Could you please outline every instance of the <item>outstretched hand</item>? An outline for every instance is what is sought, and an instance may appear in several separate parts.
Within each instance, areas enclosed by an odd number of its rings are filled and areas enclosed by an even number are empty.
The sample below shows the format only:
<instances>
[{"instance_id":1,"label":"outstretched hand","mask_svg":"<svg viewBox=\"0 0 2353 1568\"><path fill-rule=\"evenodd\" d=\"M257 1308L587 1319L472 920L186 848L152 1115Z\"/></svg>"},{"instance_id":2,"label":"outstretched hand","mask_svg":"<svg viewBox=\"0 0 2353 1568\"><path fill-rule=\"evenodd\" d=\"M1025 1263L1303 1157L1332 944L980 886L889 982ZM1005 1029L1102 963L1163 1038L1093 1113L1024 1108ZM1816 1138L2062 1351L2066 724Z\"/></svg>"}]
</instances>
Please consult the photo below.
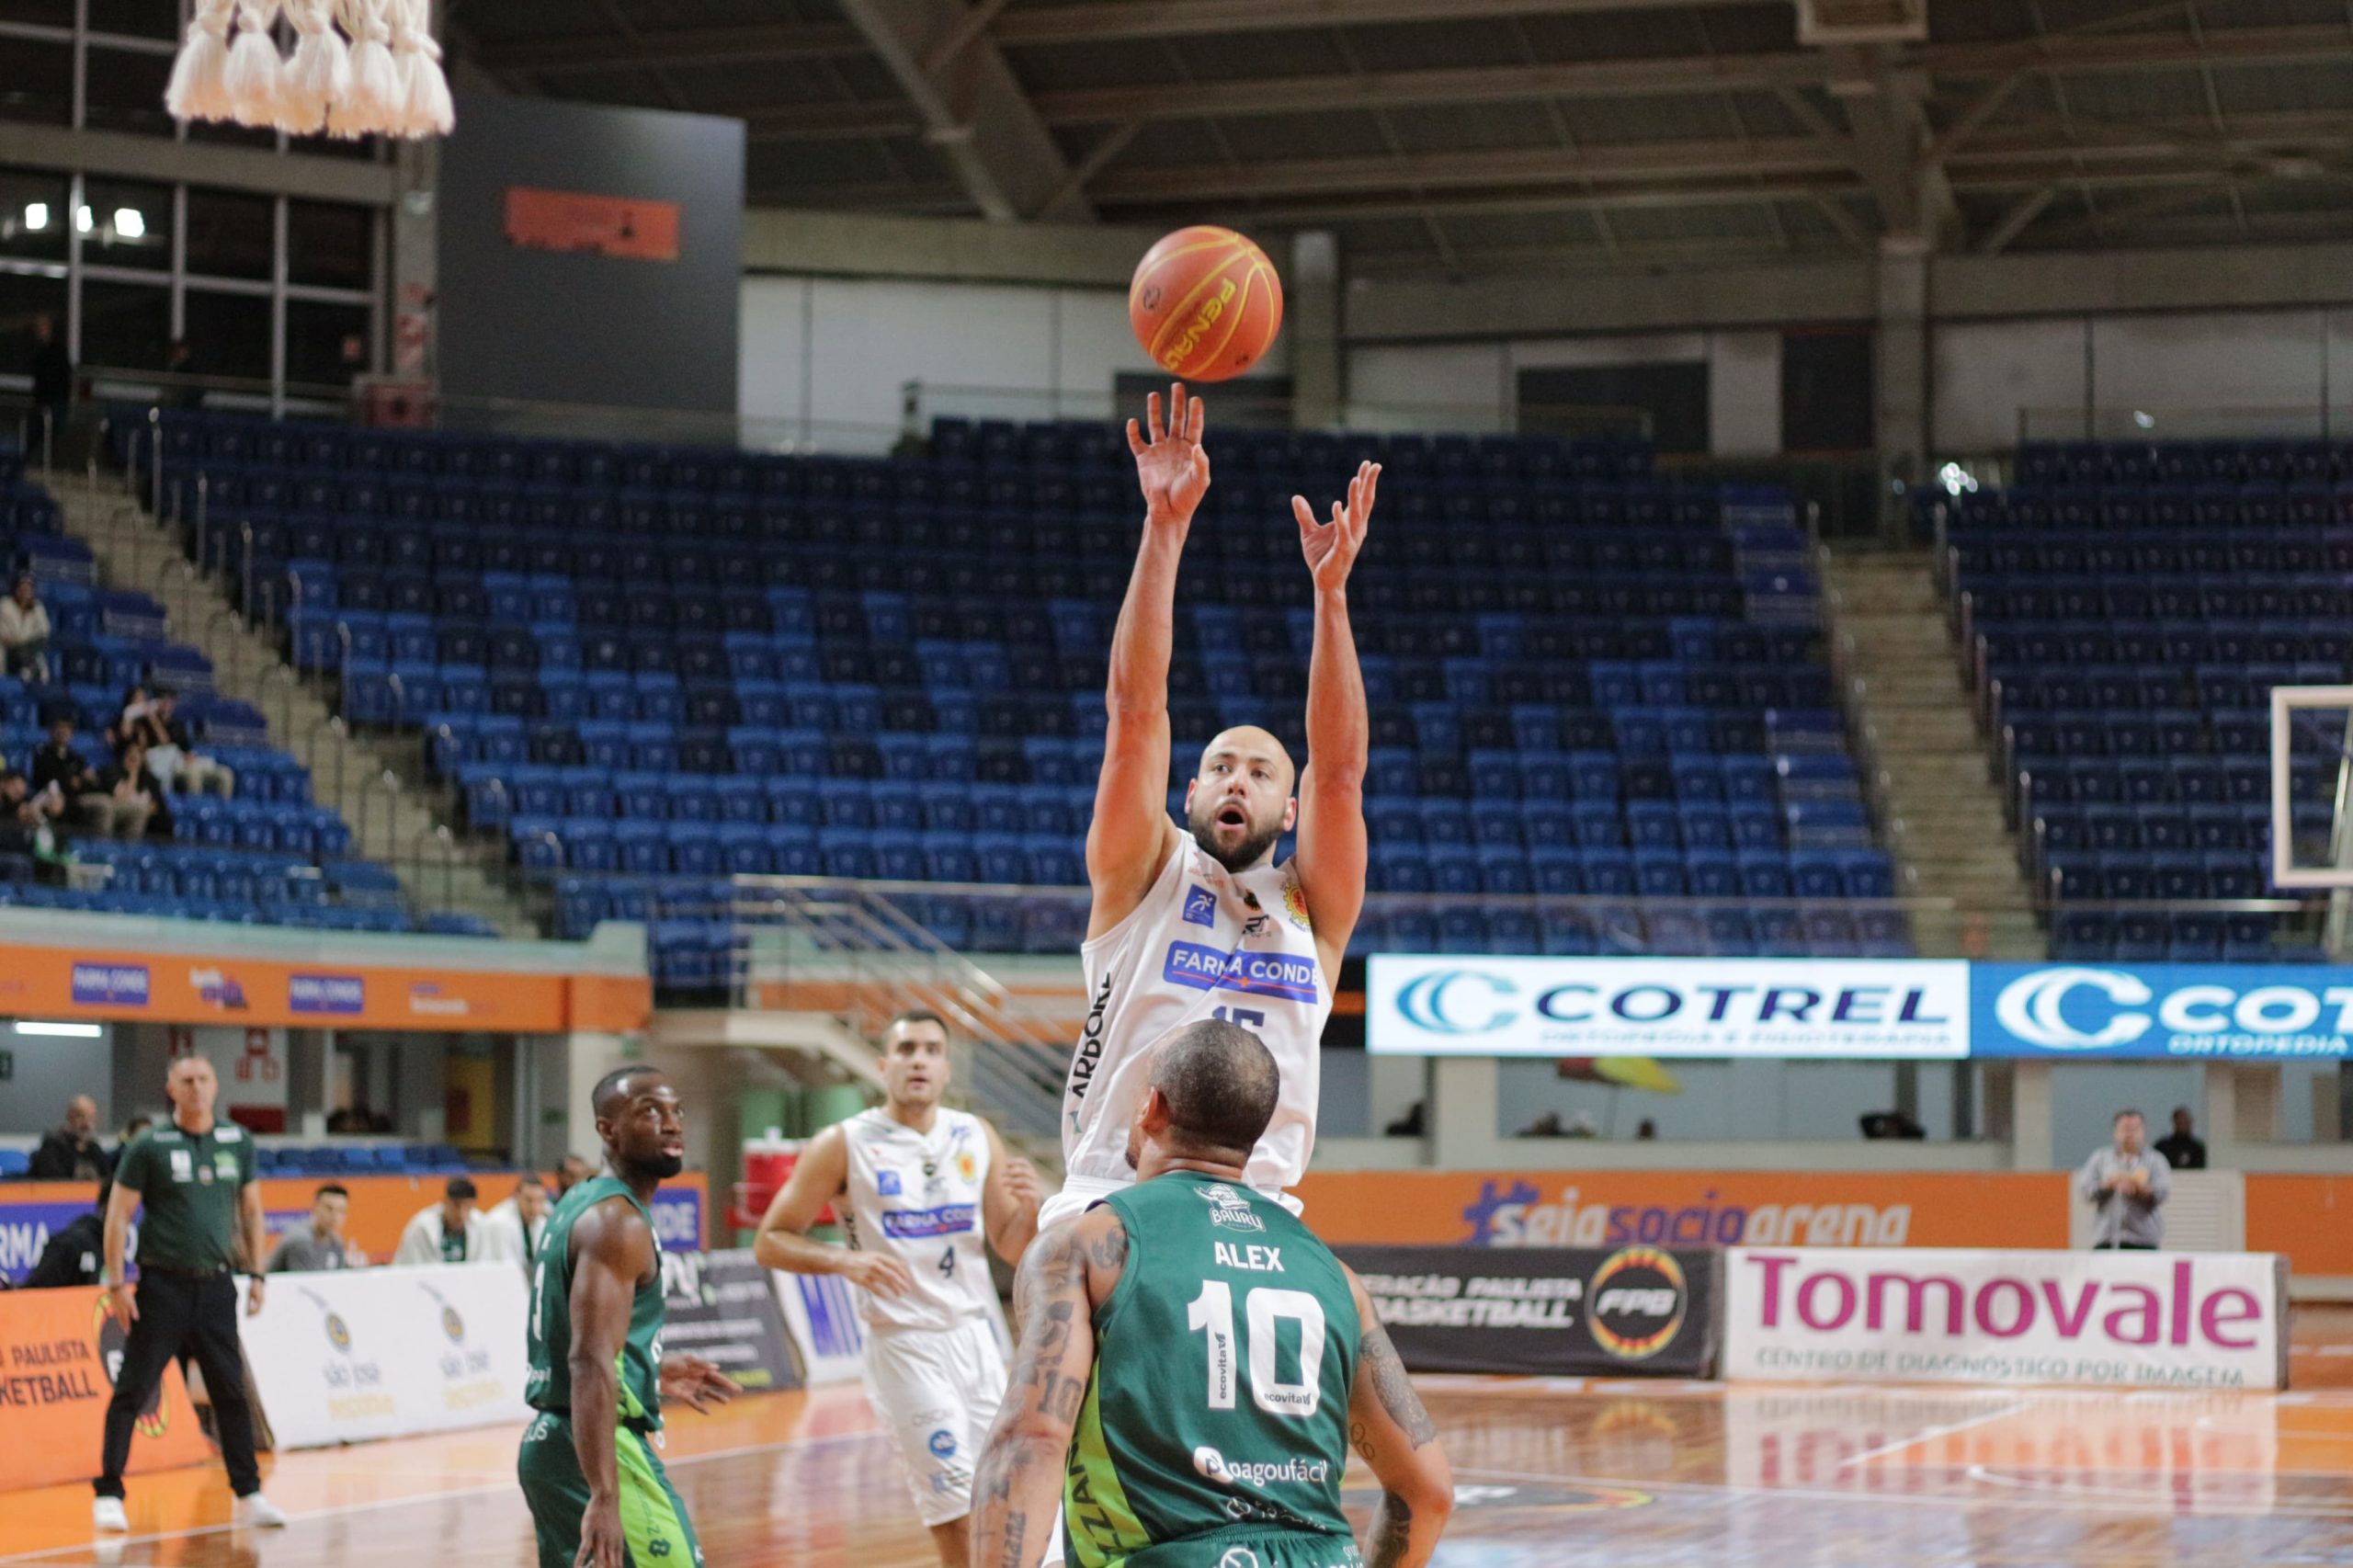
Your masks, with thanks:
<instances>
[{"instance_id":1,"label":"outstretched hand","mask_svg":"<svg viewBox=\"0 0 2353 1568\"><path fill-rule=\"evenodd\" d=\"M707 1413L712 1403L723 1403L741 1392L741 1386L720 1371L716 1364L705 1358L684 1353L674 1353L664 1358L658 1374L660 1392L665 1399L678 1401L699 1412Z\"/></svg>"},{"instance_id":2,"label":"outstretched hand","mask_svg":"<svg viewBox=\"0 0 2353 1568\"><path fill-rule=\"evenodd\" d=\"M1206 404L1190 396L1182 381L1171 384L1166 425L1163 425L1161 396L1155 392L1148 396L1146 427L1142 432L1132 418L1127 424L1127 438L1135 458L1148 520L1188 523L1210 486L1210 461L1202 442Z\"/></svg>"},{"instance_id":3,"label":"outstretched hand","mask_svg":"<svg viewBox=\"0 0 2353 1568\"><path fill-rule=\"evenodd\" d=\"M1336 591L1344 586L1365 540L1381 469L1378 463L1362 462L1348 486L1347 502L1333 502L1331 521L1320 524L1305 497L1294 494L1293 506L1303 554L1318 591Z\"/></svg>"}]
</instances>

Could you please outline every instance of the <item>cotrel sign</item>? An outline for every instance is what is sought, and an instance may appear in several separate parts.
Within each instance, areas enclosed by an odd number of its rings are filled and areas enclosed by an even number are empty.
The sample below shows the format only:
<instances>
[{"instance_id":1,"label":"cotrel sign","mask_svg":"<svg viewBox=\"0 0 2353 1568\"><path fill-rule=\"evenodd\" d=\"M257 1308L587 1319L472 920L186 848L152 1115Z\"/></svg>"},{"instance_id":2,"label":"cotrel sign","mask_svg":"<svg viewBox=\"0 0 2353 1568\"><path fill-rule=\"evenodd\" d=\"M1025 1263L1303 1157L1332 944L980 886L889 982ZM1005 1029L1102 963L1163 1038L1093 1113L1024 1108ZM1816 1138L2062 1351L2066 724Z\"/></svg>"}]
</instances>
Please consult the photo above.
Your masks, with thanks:
<instances>
[{"instance_id":1,"label":"cotrel sign","mask_svg":"<svg viewBox=\"0 0 2353 1568\"><path fill-rule=\"evenodd\" d=\"M1959 960L1484 958L1376 955L1368 961L1368 1049L1378 1054L1472 1055L1954 1059L1969 1053L1970 965Z\"/></svg>"},{"instance_id":2,"label":"cotrel sign","mask_svg":"<svg viewBox=\"0 0 2353 1568\"><path fill-rule=\"evenodd\" d=\"M2353 971L2290 966L2063 966L1979 964L1972 976L1975 1018L1972 1051L1979 1056L2123 1059L2192 1058L2224 1059L2343 1058L2353 1052Z\"/></svg>"}]
</instances>

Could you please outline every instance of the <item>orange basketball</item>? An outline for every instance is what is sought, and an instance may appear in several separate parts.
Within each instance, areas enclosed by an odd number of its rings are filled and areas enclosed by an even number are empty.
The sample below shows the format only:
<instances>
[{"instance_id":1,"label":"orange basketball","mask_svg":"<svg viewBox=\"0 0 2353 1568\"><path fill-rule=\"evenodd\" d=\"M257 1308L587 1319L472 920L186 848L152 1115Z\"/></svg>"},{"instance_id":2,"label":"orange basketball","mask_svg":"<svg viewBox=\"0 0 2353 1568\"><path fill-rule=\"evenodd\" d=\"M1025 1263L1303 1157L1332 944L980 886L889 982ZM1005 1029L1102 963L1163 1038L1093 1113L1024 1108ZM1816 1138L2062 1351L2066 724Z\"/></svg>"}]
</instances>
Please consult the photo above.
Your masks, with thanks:
<instances>
[{"instance_id":1,"label":"orange basketball","mask_svg":"<svg viewBox=\"0 0 2353 1568\"><path fill-rule=\"evenodd\" d=\"M1131 327L1156 365L1180 380L1219 381L1248 371L1274 342L1279 328L1283 303L1279 281L1267 255L1246 236L1222 227L1196 224L1169 233L1148 251L1134 271L1130 296Z\"/></svg>"}]
</instances>

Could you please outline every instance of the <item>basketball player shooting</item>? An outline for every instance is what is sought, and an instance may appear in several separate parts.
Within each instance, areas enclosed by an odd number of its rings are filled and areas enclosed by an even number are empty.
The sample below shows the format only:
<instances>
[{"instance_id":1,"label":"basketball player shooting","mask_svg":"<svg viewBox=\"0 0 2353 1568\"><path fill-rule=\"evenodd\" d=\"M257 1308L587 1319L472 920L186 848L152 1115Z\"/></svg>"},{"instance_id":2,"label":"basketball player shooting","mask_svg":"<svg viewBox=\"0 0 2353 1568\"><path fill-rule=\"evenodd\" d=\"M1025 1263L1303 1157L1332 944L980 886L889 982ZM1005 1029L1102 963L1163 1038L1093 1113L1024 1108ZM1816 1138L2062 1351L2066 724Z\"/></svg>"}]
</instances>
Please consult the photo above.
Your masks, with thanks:
<instances>
[{"instance_id":1,"label":"basketball player shooting","mask_svg":"<svg viewBox=\"0 0 2353 1568\"><path fill-rule=\"evenodd\" d=\"M1299 496L1292 505L1313 589L1315 619L1307 706L1308 767L1299 772L1277 738L1256 726L1231 729L1209 740L1185 796L1186 824L1178 827L1165 809L1172 746L1167 699L1176 585L1184 543L1210 482L1203 404L1179 382L1170 388L1165 425L1158 393L1148 399L1146 426L1127 426L1146 510L1140 548L1109 653L1106 749L1086 852L1093 902L1082 959L1090 1012L1067 1082L1063 1123L1066 1184L1040 1215L1041 1228L1072 1217L1134 1179L1125 1156L1129 1124L1150 1080L1152 1050L1161 1041L1204 1017L1232 1022L1258 1035L1279 1066L1281 1100L1247 1167L1248 1184L1271 1196L1297 1185L1313 1148L1321 1035L1333 1002L1332 984L1363 903L1367 852L1361 793L1370 742L1367 704L1348 617L1346 585L1366 536L1381 469L1363 463L1325 522ZM1298 850L1288 863L1273 863L1276 842L1295 826Z\"/></svg>"}]
</instances>

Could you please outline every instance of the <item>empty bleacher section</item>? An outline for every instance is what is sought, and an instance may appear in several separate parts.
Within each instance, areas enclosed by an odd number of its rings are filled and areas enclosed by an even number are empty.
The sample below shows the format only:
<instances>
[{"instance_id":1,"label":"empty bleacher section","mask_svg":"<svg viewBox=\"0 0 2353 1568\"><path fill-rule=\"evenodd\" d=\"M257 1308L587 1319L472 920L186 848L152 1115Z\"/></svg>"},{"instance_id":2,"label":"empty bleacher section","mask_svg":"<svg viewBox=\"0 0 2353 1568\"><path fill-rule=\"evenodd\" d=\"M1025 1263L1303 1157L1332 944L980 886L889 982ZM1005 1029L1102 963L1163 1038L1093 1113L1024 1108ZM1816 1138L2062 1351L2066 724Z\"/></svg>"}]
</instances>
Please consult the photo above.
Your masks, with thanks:
<instances>
[{"instance_id":1,"label":"empty bleacher section","mask_svg":"<svg viewBox=\"0 0 2353 1568\"><path fill-rule=\"evenodd\" d=\"M424 732L431 767L461 793L467 820L552 884L559 935L609 916L652 919L664 982L699 984L715 977L729 875L781 873L909 882L908 907L943 941L983 950L1069 951L1084 916L1072 898L1014 897L1007 887L1075 889L1102 730L1103 657L1135 549L1133 473L1122 437L1107 426L939 421L926 457L871 460L290 426L165 414L165 483L182 518L205 511L199 550L259 611L281 610L294 663L337 686L347 719ZM1359 946L1462 951L1908 952L1899 913L1844 904L1897 892L1865 814L1816 640L1814 590L1785 501L1663 483L1637 443L1226 431L1211 437L1218 478L1187 546L1171 698L1179 784L1196 746L1224 724L1261 722L1300 749L1312 621L1288 497L1325 494L1366 454L1392 476L1351 592L1374 721L1368 796L1375 894Z\"/></svg>"},{"instance_id":2,"label":"empty bleacher section","mask_svg":"<svg viewBox=\"0 0 2353 1568\"><path fill-rule=\"evenodd\" d=\"M73 864L42 867L29 855L0 852L0 904L372 931L408 931L415 923L382 868L347 858L352 835L336 812L313 803L309 773L296 758L272 746L260 711L214 692L211 664L196 650L170 640L165 608L145 594L101 586L87 545L64 534L55 498L25 477L19 451L0 446L0 541L9 570L31 572L52 624L48 687L0 678L0 758L22 769L54 717L74 719L75 749L96 768L112 760L104 732L115 722L126 688L165 686L181 692L179 713L198 745L235 770L234 799L179 794L171 799L171 835L130 843L77 835L63 841Z\"/></svg>"},{"instance_id":3,"label":"empty bleacher section","mask_svg":"<svg viewBox=\"0 0 2353 1568\"><path fill-rule=\"evenodd\" d=\"M2019 838L2018 851L2049 910L2055 956L2090 960L2205 961L2317 959L2305 914L2290 905L2217 907L2272 898L2265 869L2270 835L2269 691L2273 686L2342 683L2353 661L2353 444L2268 440L2025 444L2011 488L1939 498L1953 612ZM2292 777L2297 826L2326 834L2340 754L2300 746Z\"/></svg>"}]
</instances>

